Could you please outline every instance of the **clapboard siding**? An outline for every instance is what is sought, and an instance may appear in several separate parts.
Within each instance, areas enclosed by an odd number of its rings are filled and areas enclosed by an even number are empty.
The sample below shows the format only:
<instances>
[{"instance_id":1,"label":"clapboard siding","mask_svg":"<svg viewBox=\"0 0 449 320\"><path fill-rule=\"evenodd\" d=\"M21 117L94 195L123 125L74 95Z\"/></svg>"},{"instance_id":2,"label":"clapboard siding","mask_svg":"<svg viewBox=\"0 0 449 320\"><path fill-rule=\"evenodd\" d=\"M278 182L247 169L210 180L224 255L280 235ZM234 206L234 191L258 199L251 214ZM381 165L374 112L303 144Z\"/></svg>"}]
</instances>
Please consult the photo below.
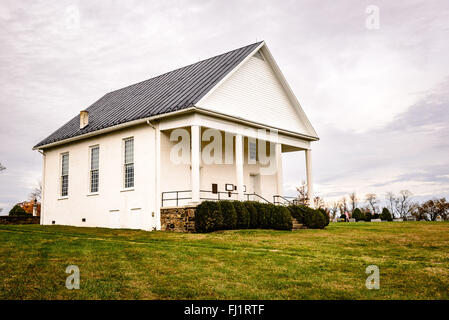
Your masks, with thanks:
<instances>
[{"instance_id":1,"label":"clapboard siding","mask_svg":"<svg viewBox=\"0 0 449 320\"><path fill-rule=\"evenodd\" d=\"M253 56L247 61L211 94L197 104L198 107L216 111L274 127L304 134L310 134L307 130L305 125L300 118L295 106L291 103L288 97L270 65L264 60Z\"/></svg>"}]
</instances>

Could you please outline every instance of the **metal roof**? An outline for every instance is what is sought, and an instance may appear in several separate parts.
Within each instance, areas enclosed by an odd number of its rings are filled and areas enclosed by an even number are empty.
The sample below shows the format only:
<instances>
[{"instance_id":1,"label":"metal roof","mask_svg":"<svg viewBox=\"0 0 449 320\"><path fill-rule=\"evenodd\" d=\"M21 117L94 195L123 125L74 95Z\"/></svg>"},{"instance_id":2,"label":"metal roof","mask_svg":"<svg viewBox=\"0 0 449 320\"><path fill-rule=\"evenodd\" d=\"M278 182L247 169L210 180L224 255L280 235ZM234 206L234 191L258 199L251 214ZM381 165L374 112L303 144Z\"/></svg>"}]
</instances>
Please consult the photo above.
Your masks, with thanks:
<instances>
[{"instance_id":1,"label":"metal roof","mask_svg":"<svg viewBox=\"0 0 449 320\"><path fill-rule=\"evenodd\" d=\"M232 70L263 42L258 42L202 61L201 61L152 78L106 94L86 109L89 113L89 124L84 128L80 130L80 118L79 114L42 141L33 148L38 148L45 145L128 122L184 109L191 107L196 103Z\"/></svg>"}]
</instances>

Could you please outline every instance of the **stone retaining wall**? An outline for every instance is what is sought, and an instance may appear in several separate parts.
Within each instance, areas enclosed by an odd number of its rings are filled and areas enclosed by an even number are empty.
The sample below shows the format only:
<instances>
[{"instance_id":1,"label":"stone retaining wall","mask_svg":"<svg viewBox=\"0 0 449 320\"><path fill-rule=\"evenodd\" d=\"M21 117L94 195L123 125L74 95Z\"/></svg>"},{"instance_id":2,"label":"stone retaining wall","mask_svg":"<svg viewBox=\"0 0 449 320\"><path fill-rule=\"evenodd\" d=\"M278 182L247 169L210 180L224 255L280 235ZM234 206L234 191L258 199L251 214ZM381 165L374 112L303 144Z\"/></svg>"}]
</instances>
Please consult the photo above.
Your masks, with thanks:
<instances>
[{"instance_id":1,"label":"stone retaining wall","mask_svg":"<svg viewBox=\"0 0 449 320\"><path fill-rule=\"evenodd\" d=\"M0 216L0 225L9 225L28 224L39 224L40 222L40 217L36 216Z\"/></svg>"},{"instance_id":2,"label":"stone retaining wall","mask_svg":"<svg viewBox=\"0 0 449 320\"><path fill-rule=\"evenodd\" d=\"M161 208L161 231L187 232L195 232L195 226L194 219L196 207L192 206L187 206L183 207Z\"/></svg>"}]
</instances>

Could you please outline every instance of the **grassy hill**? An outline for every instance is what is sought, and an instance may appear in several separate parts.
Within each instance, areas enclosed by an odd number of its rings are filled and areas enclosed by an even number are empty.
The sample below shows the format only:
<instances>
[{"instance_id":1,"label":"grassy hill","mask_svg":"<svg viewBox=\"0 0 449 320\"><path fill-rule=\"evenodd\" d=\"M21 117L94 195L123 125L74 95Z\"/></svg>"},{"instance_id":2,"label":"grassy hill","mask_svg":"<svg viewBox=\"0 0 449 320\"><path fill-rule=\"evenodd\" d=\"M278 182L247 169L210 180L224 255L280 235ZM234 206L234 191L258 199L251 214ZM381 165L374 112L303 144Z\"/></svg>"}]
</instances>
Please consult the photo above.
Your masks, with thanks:
<instances>
[{"instance_id":1,"label":"grassy hill","mask_svg":"<svg viewBox=\"0 0 449 320\"><path fill-rule=\"evenodd\" d=\"M16 226L0 226L0 299L449 299L449 222L385 222L381 223L335 223L322 230L277 231L265 230L245 230L218 232L210 234L185 234L55 226L26 225ZM368 290L365 285L366 276L365 270L368 265L377 265L380 269L380 290ZM68 290L65 286L67 265L78 265L80 272L80 290Z\"/></svg>"}]
</instances>

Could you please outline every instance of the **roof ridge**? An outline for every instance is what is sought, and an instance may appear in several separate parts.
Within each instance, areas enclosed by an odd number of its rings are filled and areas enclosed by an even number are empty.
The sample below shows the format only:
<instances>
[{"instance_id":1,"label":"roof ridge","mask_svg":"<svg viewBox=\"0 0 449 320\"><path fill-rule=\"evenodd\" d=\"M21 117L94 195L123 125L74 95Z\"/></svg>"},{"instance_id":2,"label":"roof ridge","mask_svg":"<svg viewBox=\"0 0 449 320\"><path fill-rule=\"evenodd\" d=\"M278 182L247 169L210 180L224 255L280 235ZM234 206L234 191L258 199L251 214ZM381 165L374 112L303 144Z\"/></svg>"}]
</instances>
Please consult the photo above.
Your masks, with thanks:
<instances>
[{"instance_id":1,"label":"roof ridge","mask_svg":"<svg viewBox=\"0 0 449 320\"><path fill-rule=\"evenodd\" d=\"M260 44L265 41L263 40L262 40L234 49L208 58L186 65L172 70L141 81L135 83L115 90L110 91L105 94L106 95L137 85L145 82L150 80L158 78L173 72L189 67L194 65L200 63L219 57L230 53L239 50L252 46L256 44Z\"/></svg>"}]
</instances>

